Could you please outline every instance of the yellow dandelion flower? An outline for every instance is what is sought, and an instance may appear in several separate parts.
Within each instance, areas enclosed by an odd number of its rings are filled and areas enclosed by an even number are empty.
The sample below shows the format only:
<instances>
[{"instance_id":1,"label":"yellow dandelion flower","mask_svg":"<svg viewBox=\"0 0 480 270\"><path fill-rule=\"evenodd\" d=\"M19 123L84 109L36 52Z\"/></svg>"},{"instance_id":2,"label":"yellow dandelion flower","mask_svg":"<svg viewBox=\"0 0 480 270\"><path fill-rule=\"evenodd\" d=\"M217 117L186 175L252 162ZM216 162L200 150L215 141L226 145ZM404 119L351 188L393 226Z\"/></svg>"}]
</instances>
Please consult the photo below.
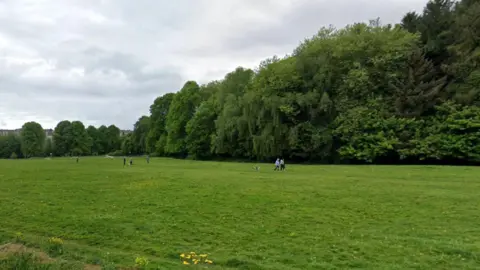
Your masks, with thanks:
<instances>
[{"instance_id":1,"label":"yellow dandelion flower","mask_svg":"<svg viewBox=\"0 0 480 270\"><path fill-rule=\"evenodd\" d=\"M209 255L205 254L201 254L200 256L201 258L205 258Z\"/></svg>"},{"instance_id":2,"label":"yellow dandelion flower","mask_svg":"<svg viewBox=\"0 0 480 270\"><path fill-rule=\"evenodd\" d=\"M197 253L193 252L190 252L191 255L195 255Z\"/></svg>"},{"instance_id":3,"label":"yellow dandelion flower","mask_svg":"<svg viewBox=\"0 0 480 270\"><path fill-rule=\"evenodd\" d=\"M183 261L183 264L191 264L189 262L185 261Z\"/></svg>"},{"instance_id":4,"label":"yellow dandelion flower","mask_svg":"<svg viewBox=\"0 0 480 270\"><path fill-rule=\"evenodd\" d=\"M199 262L197 259L194 263L194 264L198 264Z\"/></svg>"},{"instance_id":5,"label":"yellow dandelion flower","mask_svg":"<svg viewBox=\"0 0 480 270\"><path fill-rule=\"evenodd\" d=\"M180 257L183 258L185 257L185 254L181 254Z\"/></svg>"},{"instance_id":6,"label":"yellow dandelion flower","mask_svg":"<svg viewBox=\"0 0 480 270\"><path fill-rule=\"evenodd\" d=\"M214 262L210 260L206 260L205 262L209 264L212 264Z\"/></svg>"},{"instance_id":7,"label":"yellow dandelion flower","mask_svg":"<svg viewBox=\"0 0 480 270\"><path fill-rule=\"evenodd\" d=\"M189 255L186 256L187 259L191 259L191 256Z\"/></svg>"}]
</instances>

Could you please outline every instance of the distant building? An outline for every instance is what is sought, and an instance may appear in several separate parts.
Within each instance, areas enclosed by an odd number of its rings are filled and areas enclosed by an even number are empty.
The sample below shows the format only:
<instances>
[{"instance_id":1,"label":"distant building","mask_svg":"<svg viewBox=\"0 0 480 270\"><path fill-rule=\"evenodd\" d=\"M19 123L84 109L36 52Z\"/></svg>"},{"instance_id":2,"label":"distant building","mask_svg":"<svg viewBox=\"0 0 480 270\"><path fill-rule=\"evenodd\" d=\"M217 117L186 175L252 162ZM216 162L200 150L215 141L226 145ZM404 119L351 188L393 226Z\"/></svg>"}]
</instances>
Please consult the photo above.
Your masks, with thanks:
<instances>
[{"instance_id":1,"label":"distant building","mask_svg":"<svg viewBox=\"0 0 480 270\"><path fill-rule=\"evenodd\" d=\"M21 129L10 130L8 129L0 129L0 136L7 136L12 134L17 135L19 135L21 130Z\"/></svg>"},{"instance_id":2,"label":"distant building","mask_svg":"<svg viewBox=\"0 0 480 270\"><path fill-rule=\"evenodd\" d=\"M53 129L44 129L45 133L47 139L52 139L53 135Z\"/></svg>"}]
</instances>

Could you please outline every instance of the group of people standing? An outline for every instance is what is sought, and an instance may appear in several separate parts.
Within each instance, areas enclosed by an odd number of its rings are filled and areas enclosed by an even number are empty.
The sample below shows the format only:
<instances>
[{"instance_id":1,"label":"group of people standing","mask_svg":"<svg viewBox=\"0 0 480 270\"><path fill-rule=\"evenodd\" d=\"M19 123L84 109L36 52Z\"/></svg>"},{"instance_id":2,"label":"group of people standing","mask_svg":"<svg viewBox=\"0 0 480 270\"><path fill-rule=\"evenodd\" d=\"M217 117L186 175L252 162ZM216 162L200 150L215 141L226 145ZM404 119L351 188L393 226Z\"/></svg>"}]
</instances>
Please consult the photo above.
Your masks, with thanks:
<instances>
[{"instance_id":1,"label":"group of people standing","mask_svg":"<svg viewBox=\"0 0 480 270\"><path fill-rule=\"evenodd\" d=\"M283 157L282 159L278 158L277 158L275 163L275 167L274 169L275 171L279 170L280 171L284 171L285 169L285 163Z\"/></svg>"},{"instance_id":2,"label":"group of people standing","mask_svg":"<svg viewBox=\"0 0 480 270\"><path fill-rule=\"evenodd\" d=\"M124 156L123 161L123 165L126 166L127 162L127 158L128 157ZM130 157L129 164L131 167L133 164L133 157ZM147 154L146 159L147 164L149 164L150 160L150 156L148 155Z\"/></svg>"}]
</instances>

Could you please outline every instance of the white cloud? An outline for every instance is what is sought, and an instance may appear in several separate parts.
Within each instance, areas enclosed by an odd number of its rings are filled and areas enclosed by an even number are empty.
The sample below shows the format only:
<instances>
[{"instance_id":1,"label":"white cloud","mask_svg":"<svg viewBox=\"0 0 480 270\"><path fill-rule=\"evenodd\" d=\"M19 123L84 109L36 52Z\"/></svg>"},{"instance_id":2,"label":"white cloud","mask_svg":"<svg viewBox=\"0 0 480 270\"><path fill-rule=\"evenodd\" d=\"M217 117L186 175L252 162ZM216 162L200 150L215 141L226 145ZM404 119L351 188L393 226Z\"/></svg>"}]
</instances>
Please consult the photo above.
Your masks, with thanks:
<instances>
[{"instance_id":1,"label":"white cloud","mask_svg":"<svg viewBox=\"0 0 480 270\"><path fill-rule=\"evenodd\" d=\"M0 128L18 128L26 121L37 121L47 128L54 127L58 121L65 119L82 121L87 125L115 124L122 128L131 128L137 118L148 113L149 106L158 95L179 90L186 80L196 80L202 83L221 78L238 66L254 68L262 60L271 56L289 54L301 40L314 34L320 27L333 24L338 26L379 17L385 22L397 22L408 10L421 10L426 0L333 0L182 0L171 1L159 0L66 0L62 1L44 0L5 0L0 2L0 99Z\"/></svg>"}]
</instances>

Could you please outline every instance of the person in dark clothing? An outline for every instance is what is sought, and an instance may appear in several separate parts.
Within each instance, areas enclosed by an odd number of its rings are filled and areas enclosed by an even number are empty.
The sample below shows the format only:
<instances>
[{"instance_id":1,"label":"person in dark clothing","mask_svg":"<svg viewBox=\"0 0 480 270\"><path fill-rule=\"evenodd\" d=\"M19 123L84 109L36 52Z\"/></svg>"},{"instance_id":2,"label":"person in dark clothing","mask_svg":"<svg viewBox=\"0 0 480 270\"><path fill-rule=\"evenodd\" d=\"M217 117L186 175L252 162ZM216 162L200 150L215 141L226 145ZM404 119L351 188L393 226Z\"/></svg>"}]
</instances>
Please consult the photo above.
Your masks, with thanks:
<instances>
[{"instance_id":1,"label":"person in dark clothing","mask_svg":"<svg viewBox=\"0 0 480 270\"><path fill-rule=\"evenodd\" d=\"M130 158L130 166L134 165L133 164L133 158Z\"/></svg>"},{"instance_id":2,"label":"person in dark clothing","mask_svg":"<svg viewBox=\"0 0 480 270\"><path fill-rule=\"evenodd\" d=\"M76 159L76 163L79 163L79 157L77 155Z\"/></svg>"},{"instance_id":3,"label":"person in dark clothing","mask_svg":"<svg viewBox=\"0 0 480 270\"><path fill-rule=\"evenodd\" d=\"M126 157L124 157L123 160L123 165L126 166Z\"/></svg>"}]
</instances>

